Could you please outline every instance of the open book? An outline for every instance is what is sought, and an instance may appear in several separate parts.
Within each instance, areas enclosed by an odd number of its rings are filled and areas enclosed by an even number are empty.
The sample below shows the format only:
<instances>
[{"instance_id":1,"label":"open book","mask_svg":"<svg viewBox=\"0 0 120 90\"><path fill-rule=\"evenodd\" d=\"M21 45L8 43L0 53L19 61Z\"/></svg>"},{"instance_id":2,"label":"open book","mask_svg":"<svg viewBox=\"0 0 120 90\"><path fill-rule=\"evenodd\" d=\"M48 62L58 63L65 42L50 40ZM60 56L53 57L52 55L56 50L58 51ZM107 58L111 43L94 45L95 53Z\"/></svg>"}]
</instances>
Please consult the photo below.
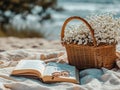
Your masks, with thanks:
<instances>
[{"instance_id":1,"label":"open book","mask_svg":"<svg viewBox=\"0 0 120 90\"><path fill-rule=\"evenodd\" d=\"M51 83L52 82L66 82L79 83L79 77L78 70L73 66L67 64L63 64L52 62L47 63L47 64L40 60L21 60L12 72L11 76L12 75L18 76L20 75L25 76L23 75L28 76L35 76L41 79L42 79L43 82Z\"/></svg>"}]
</instances>

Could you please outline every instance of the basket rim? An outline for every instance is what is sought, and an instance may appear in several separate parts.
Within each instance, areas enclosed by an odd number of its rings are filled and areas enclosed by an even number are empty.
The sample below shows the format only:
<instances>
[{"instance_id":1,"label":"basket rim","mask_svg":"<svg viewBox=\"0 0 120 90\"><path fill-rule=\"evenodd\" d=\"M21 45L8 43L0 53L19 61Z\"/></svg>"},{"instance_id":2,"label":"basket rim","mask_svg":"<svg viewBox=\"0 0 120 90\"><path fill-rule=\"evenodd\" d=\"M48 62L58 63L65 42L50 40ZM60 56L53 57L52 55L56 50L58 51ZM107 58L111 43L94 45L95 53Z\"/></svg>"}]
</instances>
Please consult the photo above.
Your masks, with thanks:
<instances>
[{"instance_id":1,"label":"basket rim","mask_svg":"<svg viewBox=\"0 0 120 90\"><path fill-rule=\"evenodd\" d=\"M82 47L91 47L95 48L106 47L110 47L118 45L116 44L111 44L109 45L107 44L95 46L85 45L81 44L81 45L71 43L71 44L64 43L64 48L65 46L69 46Z\"/></svg>"}]
</instances>

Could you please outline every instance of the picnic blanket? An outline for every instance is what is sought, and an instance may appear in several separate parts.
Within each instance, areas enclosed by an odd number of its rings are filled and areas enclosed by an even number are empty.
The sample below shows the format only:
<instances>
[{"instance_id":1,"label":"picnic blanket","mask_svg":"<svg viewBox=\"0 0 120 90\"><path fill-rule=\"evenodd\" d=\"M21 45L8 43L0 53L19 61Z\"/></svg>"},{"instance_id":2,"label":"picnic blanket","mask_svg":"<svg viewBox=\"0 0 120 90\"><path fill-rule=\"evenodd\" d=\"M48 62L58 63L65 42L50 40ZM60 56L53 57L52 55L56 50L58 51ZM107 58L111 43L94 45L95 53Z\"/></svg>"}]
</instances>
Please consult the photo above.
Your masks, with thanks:
<instances>
[{"instance_id":1,"label":"picnic blanket","mask_svg":"<svg viewBox=\"0 0 120 90\"><path fill-rule=\"evenodd\" d=\"M20 50L15 50L5 51L0 53L0 90L120 90L120 63L119 59L117 60L116 61L116 68L114 68L110 70L104 68L104 67L100 69L89 69L81 71L80 74L82 77L80 78L81 84L76 84L65 82L57 83L53 83L49 84L43 83L39 80L31 78L19 77L14 77L10 76L10 74L13 69L17 64L20 60L25 59L34 59L32 60L42 59L47 62L53 61L59 63L68 63L67 61L66 54L64 50L55 50L51 49L47 50L26 49L18 49ZM50 55L54 55L52 56L50 58ZM46 58L45 58L46 55L48 57ZM45 57L43 58L42 56L43 56ZM55 54L56 53L58 54Z\"/></svg>"}]
</instances>

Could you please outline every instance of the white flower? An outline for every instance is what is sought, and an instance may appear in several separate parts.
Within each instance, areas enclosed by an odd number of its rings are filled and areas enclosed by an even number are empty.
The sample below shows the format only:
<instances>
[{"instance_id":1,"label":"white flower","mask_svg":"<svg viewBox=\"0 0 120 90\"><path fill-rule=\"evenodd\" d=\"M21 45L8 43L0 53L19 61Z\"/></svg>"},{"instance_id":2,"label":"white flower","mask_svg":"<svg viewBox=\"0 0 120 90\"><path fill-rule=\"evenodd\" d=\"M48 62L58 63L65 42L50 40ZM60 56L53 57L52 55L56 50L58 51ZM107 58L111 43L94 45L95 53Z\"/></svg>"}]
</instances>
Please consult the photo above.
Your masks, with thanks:
<instances>
[{"instance_id":1,"label":"white flower","mask_svg":"<svg viewBox=\"0 0 120 90\"><path fill-rule=\"evenodd\" d=\"M78 45L82 44L82 40L80 39L79 38Z\"/></svg>"}]
</instances>

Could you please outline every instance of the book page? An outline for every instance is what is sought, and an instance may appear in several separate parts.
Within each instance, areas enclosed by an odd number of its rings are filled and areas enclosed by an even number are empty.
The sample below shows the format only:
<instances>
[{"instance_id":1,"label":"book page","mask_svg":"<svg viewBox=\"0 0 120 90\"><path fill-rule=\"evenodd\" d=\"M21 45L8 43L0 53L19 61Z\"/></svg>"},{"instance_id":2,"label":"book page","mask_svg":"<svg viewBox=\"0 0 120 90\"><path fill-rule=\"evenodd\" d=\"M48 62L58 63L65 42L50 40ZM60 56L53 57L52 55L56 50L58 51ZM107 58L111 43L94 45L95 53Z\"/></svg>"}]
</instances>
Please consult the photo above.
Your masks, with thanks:
<instances>
[{"instance_id":1,"label":"book page","mask_svg":"<svg viewBox=\"0 0 120 90\"><path fill-rule=\"evenodd\" d=\"M51 75L55 72L60 72L62 75L62 71L63 73L64 71L69 73L69 76L66 77L65 75L65 77L63 76L58 77L61 78L66 78L73 79L77 80L78 78L76 74L77 74L77 72L75 66L72 66L67 64L63 64L51 62L47 64L43 74L45 76L53 76Z\"/></svg>"},{"instance_id":2,"label":"book page","mask_svg":"<svg viewBox=\"0 0 120 90\"><path fill-rule=\"evenodd\" d=\"M37 70L37 71L41 73L39 74L43 74L43 72L45 68L45 63L43 61L37 60L21 60L15 68L14 71L17 70L15 71L19 70L23 71L21 70L27 70L29 71L26 71L26 75L27 73L28 72L30 71L28 70ZM31 71L31 73L32 73L32 72Z\"/></svg>"}]
</instances>

